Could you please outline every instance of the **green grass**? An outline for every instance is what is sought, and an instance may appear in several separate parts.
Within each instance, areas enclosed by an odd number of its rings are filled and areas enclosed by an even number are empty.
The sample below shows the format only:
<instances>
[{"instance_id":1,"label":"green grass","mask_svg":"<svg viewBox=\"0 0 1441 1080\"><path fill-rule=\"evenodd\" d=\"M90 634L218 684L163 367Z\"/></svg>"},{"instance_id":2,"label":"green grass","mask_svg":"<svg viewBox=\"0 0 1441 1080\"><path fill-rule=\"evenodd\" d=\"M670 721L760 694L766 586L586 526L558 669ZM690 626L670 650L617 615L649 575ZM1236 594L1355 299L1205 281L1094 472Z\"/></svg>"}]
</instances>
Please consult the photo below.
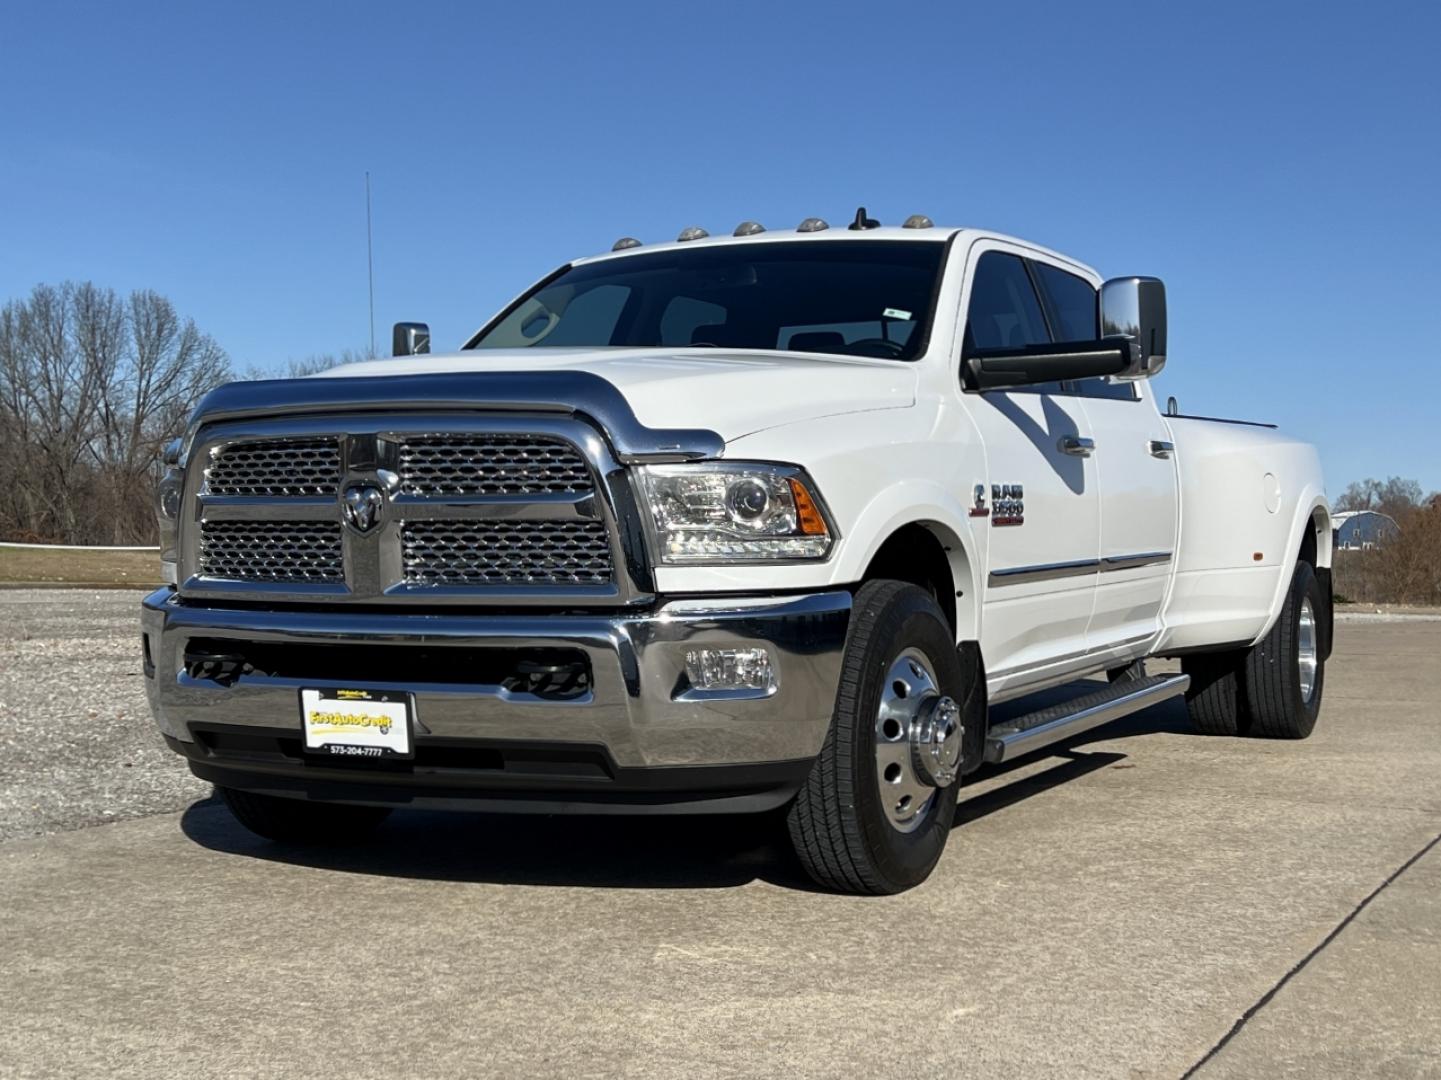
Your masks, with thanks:
<instances>
[{"instance_id":1,"label":"green grass","mask_svg":"<svg viewBox=\"0 0 1441 1080\"><path fill-rule=\"evenodd\" d=\"M158 586L161 582L158 551L124 551L80 550L68 548L21 548L0 546L0 585L59 585L144 588Z\"/></svg>"}]
</instances>

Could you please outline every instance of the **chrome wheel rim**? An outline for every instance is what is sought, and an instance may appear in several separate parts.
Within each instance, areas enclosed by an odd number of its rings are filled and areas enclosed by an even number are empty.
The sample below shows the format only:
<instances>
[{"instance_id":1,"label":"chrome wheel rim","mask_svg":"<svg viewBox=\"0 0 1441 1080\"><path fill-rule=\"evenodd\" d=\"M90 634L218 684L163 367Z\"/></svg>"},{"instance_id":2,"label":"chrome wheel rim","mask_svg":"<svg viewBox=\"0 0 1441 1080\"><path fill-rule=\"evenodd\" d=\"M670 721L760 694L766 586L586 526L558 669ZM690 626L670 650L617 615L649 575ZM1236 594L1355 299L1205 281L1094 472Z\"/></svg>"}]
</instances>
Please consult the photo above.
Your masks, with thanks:
<instances>
[{"instance_id":1,"label":"chrome wheel rim","mask_svg":"<svg viewBox=\"0 0 1441 1080\"><path fill-rule=\"evenodd\" d=\"M1303 703L1309 706L1315 694L1318 668L1317 626L1314 610L1310 600L1306 599L1302 603L1297 637L1298 645L1298 662L1300 678L1300 690Z\"/></svg>"},{"instance_id":2,"label":"chrome wheel rim","mask_svg":"<svg viewBox=\"0 0 1441 1080\"><path fill-rule=\"evenodd\" d=\"M907 648L888 666L882 686L874 731L877 790L889 824L898 831L909 834L929 818L941 790L955 782L958 774L963 734L959 708L953 699L941 693L929 658L919 649Z\"/></svg>"}]
</instances>

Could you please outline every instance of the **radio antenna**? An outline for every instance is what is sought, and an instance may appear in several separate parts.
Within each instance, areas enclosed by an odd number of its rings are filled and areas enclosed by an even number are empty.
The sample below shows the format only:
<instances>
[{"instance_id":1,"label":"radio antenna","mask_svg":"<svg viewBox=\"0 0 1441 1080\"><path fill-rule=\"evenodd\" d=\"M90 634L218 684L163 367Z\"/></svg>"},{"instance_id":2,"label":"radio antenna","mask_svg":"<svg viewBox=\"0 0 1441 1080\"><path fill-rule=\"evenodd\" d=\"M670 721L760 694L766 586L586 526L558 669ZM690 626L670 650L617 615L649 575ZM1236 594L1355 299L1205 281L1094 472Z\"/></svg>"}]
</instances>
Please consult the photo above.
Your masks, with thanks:
<instances>
[{"instance_id":1,"label":"radio antenna","mask_svg":"<svg viewBox=\"0 0 1441 1080\"><path fill-rule=\"evenodd\" d=\"M376 356L375 339L374 291L373 274L373 250L371 212L371 189L370 174L368 169L365 174L366 210L367 255L369 310L369 334L370 346L369 355L372 359Z\"/></svg>"}]
</instances>

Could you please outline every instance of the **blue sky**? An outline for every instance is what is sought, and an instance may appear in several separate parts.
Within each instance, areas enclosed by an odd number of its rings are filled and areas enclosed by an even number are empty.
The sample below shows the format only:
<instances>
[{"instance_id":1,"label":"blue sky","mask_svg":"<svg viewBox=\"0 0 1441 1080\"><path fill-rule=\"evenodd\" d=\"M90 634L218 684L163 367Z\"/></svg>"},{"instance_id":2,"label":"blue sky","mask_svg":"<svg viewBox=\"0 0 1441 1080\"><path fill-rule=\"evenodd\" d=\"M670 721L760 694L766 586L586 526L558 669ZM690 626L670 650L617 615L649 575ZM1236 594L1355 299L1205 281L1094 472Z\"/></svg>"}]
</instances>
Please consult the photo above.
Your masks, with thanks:
<instances>
[{"instance_id":1,"label":"blue sky","mask_svg":"<svg viewBox=\"0 0 1441 1080\"><path fill-rule=\"evenodd\" d=\"M686 223L727 230L746 217L789 228L811 213L844 222L860 202L890 224L919 210L944 223L996 228L1048 244L1112 274L1153 273L1168 282L1171 363L1156 385L1188 411L1273 420L1321 445L1332 493L1362 475L1402 474L1441 490L1441 453L1434 435L1441 388L1441 64L1441 8L1433 4L626 4L49 4L10 5L0 59L0 299L68 278L165 292L247 368L368 344L363 172L374 182L377 340L397 318L430 321L438 347L454 345L512 295L567 258L606 249L617 235L669 240Z\"/></svg>"}]
</instances>

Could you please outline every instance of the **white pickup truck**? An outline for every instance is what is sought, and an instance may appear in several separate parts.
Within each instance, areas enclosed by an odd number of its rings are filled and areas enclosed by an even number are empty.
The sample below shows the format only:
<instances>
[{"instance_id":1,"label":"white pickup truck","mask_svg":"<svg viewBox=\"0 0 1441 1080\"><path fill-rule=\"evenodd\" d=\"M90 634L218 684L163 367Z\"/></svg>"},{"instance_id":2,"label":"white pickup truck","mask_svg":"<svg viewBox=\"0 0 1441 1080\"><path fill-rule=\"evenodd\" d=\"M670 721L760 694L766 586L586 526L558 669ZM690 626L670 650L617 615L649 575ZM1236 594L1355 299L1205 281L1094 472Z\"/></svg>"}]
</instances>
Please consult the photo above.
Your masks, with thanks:
<instances>
[{"instance_id":1,"label":"white pickup truck","mask_svg":"<svg viewBox=\"0 0 1441 1080\"><path fill-rule=\"evenodd\" d=\"M1265 426L1159 411L1150 380L1166 362L1165 291L1155 278L1111 279L1050 250L982 230L937 227L921 216L884 228L861 212L848 229L810 218L796 230L768 231L749 221L724 238L689 228L672 244L619 241L611 253L570 262L519 296L452 355L430 355L424 324L398 324L394 359L345 366L313 378L228 384L206 396L170 457L157 502L171 584L143 601L145 679L160 731L252 831L282 841L353 839L398 806L529 812L783 812L799 860L819 883L838 890L889 894L925 880L951 833L960 778L1181 693L1201 732L1303 739L1316 722L1331 639L1330 524L1317 453ZM1181 673L1146 675L1151 657L1180 657ZM1044 708L1017 701L1046 690Z\"/></svg>"}]
</instances>

